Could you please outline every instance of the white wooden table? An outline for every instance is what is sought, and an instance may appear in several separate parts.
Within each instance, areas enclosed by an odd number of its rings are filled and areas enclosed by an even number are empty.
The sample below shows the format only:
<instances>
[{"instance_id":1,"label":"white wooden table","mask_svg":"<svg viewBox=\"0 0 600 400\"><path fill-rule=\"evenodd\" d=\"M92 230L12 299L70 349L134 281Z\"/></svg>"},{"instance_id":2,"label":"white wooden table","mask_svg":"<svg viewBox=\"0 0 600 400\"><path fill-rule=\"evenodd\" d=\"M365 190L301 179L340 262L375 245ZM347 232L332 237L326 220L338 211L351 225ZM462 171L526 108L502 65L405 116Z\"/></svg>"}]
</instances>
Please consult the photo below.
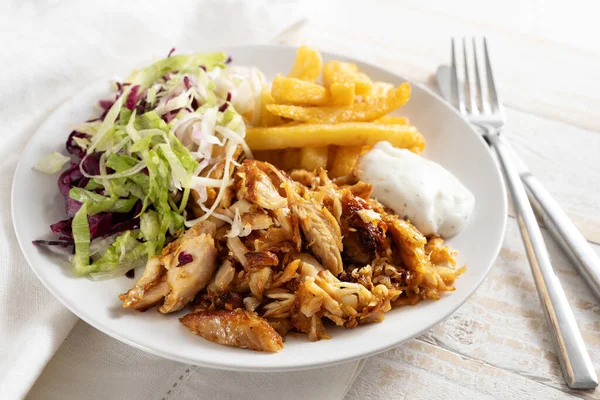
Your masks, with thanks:
<instances>
[{"instance_id":1,"label":"white wooden table","mask_svg":"<svg viewBox=\"0 0 600 400\"><path fill-rule=\"evenodd\" d=\"M450 36L486 36L490 42L499 89L505 103L508 122L505 130L517 151L565 209L600 255L600 79L596 78L600 65L600 24L585 0L557 1L511 0L491 2L474 0L452 1L421 0L412 2L344 2L334 14L314 17L283 34L280 43L310 46L351 56L386 67L411 80L434 86L433 75L439 63L448 63ZM445 322L404 345L369 359L348 394L347 399L397 399L530 398L546 399L580 397L600 399L600 391L571 391L564 383L512 211L501 253L487 280L471 299ZM555 242L546 235L551 254L596 369L600 374L600 306L573 267L559 251Z\"/></svg>"}]
</instances>

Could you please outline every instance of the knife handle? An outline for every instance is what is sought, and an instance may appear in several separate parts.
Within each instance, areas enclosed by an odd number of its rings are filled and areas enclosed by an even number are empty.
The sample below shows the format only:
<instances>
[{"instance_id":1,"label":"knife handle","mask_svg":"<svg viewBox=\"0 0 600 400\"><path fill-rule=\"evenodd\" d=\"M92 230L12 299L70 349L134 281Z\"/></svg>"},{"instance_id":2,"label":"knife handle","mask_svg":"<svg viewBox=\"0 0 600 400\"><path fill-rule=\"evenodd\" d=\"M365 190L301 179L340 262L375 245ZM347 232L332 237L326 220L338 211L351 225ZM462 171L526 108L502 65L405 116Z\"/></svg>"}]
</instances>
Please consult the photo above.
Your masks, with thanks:
<instances>
[{"instance_id":1,"label":"knife handle","mask_svg":"<svg viewBox=\"0 0 600 400\"><path fill-rule=\"evenodd\" d=\"M587 241L557 202L545 188L538 179L528 172L520 176L529 195L532 205L540 216L551 234L561 247L569 258L578 269L580 274L586 282L598 301L600 301L600 257L596 254Z\"/></svg>"},{"instance_id":2,"label":"knife handle","mask_svg":"<svg viewBox=\"0 0 600 400\"><path fill-rule=\"evenodd\" d=\"M598 379L589 355L564 291L551 263L550 257L538 224L533 211L509 148L499 134L488 128L487 140L497 154L503 174L513 202L521 234L544 313L565 380L572 389L588 389L595 388L598 384Z\"/></svg>"},{"instance_id":3,"label":"knife handle","mask_svg":"<svg viewBox=\"0 0 600 400\"><path fill-rule=\"evenodd\" d=\"M596 298L600 302L600 258L594 251L583 235L579 231L558 203L545 188L540 181L531 174L525 164L520 159L515 151L506 140L501 137L500 139L510 150L513 159L516 163L521 179L526 188L531 205L540 217L551 234L561 247L564 252L576 267Z\"/></svg>"}]
</instances>

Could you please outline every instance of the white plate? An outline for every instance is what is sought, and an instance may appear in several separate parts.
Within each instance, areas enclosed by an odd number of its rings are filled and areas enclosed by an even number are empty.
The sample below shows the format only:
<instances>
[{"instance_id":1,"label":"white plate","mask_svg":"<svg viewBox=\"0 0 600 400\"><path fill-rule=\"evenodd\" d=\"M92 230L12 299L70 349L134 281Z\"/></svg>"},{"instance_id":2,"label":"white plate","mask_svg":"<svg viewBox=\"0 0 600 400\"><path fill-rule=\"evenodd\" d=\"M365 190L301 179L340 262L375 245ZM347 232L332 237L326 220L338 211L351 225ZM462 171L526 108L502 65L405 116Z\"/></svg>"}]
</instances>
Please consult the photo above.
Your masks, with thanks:
<instances>
[{"instance_id":1,"label":"white plate","mask_svg":"<svg viewBox=\"0 0 600 400\"><path fill-rule=\"evenodd\" d=\"M93 115L93 105L109 95L109 80L91 85L59 108L44 122L30 141L22 155L15 174L12 196L12 213L16 234L24 254L34 272L55 297L80 318L109 335L130 345L166 358L207 367L236 370L263 371L283 371L330 365L382 352L420 334L452 314L479 286L485 278L499 251L505 227L507 210L505 191L500 173L485 142L447 103L424 87L413 84L411 101L400 110L427 137L425 156L441 164L455 174L473 193L476 199L475 213L468 226L449 243L460 251L459 262L468 264L468 270L457 282L455 292L445 295L438 301L424 301L415 306L396 309L386 314L385 321L348 330L336 328L328 329L333 339L310 343L304 335L288 336L283 350L275 354L266 354L214 344L190 333L176 318L184 314L164 316L153 309L143 313L122 309L117 295L129 289L134 281L125 277L99 282L75 277L66 259L32 244L32 240L52 237L48 225L65 218L64 201L57 188L57 176L50 177L31 169L36 162L52 151L63 152L70 125L87 119ZM271 79L277 72L288 72L294 60L295 48L263 46L224 48L233 58L235 64L257 66ZM399 76L374 66L354 61L365 72L374 79L398 84L404 80ZM339 56L323 53L324 59L345 59Z\"/></svg>"}]
</instances>

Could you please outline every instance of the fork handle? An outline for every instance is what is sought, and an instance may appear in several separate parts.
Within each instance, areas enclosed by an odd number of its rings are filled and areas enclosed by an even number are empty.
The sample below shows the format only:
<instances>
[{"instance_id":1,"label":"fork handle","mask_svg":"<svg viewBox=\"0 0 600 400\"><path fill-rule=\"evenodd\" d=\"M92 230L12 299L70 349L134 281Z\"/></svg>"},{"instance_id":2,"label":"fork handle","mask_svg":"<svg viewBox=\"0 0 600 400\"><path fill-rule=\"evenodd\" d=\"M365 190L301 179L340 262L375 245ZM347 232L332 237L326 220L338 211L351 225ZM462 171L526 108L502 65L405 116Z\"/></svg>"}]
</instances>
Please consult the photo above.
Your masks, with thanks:
<instances>
[{"instance_id":1,"label":"fork handle","mask_svg":"<svg viewBox=\"0 0 600 400\"><path fill-rule=\"evenodd\" d=\"M566 296L552 265L548 251L525 190L517 170L514 165L510 151L497 132L488 129L487 139L497 154L516 212L518 223L537 289L547 322L549 326L555 349L564 376L568 386L574 389L588 389L595 388L598 384L598 379Z\"/></svg>"}]
</instances>

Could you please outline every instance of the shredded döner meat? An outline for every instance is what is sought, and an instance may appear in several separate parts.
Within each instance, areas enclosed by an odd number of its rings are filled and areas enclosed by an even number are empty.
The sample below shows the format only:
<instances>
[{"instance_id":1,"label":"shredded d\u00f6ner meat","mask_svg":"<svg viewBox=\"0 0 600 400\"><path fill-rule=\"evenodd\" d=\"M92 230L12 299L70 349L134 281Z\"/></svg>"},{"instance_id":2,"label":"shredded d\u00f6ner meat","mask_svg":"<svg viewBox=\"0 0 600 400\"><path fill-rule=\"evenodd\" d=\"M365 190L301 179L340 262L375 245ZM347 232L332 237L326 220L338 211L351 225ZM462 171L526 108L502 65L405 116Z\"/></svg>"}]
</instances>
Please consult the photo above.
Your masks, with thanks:
<instances>
[{"instance_id":1,"label":"shredded d\u00f6ner meat","mask_svg":"<svg viewBox=\"0 0 600 400\"><path fill-rule=\"evenodd\" d=\"M453 282L466 268L456 268L456 253L438 237L425 238L408 220L400 218L371 197L372 187L368 183L351 181L338 185L328 178L326 171L297 171L289 175L268 163L246 159L234 172L228 200L217 212L237 220L238 230L231 229L220 221L198 223L167 246L161 256L152 258L141 277L131 290L120 296L124 307L142 311L156 305L162 313L177 311L191 303L193 312L180 319L192 332L208 340L226 345L272 352L283 348L283 337L290 331L306 333L312 341L329 338L327 323L352 328L362 324L382 321L386 312L397 306L414 304L423 299L438 299L443 292L454 290Z\"/></svg>"}]
</instances>

